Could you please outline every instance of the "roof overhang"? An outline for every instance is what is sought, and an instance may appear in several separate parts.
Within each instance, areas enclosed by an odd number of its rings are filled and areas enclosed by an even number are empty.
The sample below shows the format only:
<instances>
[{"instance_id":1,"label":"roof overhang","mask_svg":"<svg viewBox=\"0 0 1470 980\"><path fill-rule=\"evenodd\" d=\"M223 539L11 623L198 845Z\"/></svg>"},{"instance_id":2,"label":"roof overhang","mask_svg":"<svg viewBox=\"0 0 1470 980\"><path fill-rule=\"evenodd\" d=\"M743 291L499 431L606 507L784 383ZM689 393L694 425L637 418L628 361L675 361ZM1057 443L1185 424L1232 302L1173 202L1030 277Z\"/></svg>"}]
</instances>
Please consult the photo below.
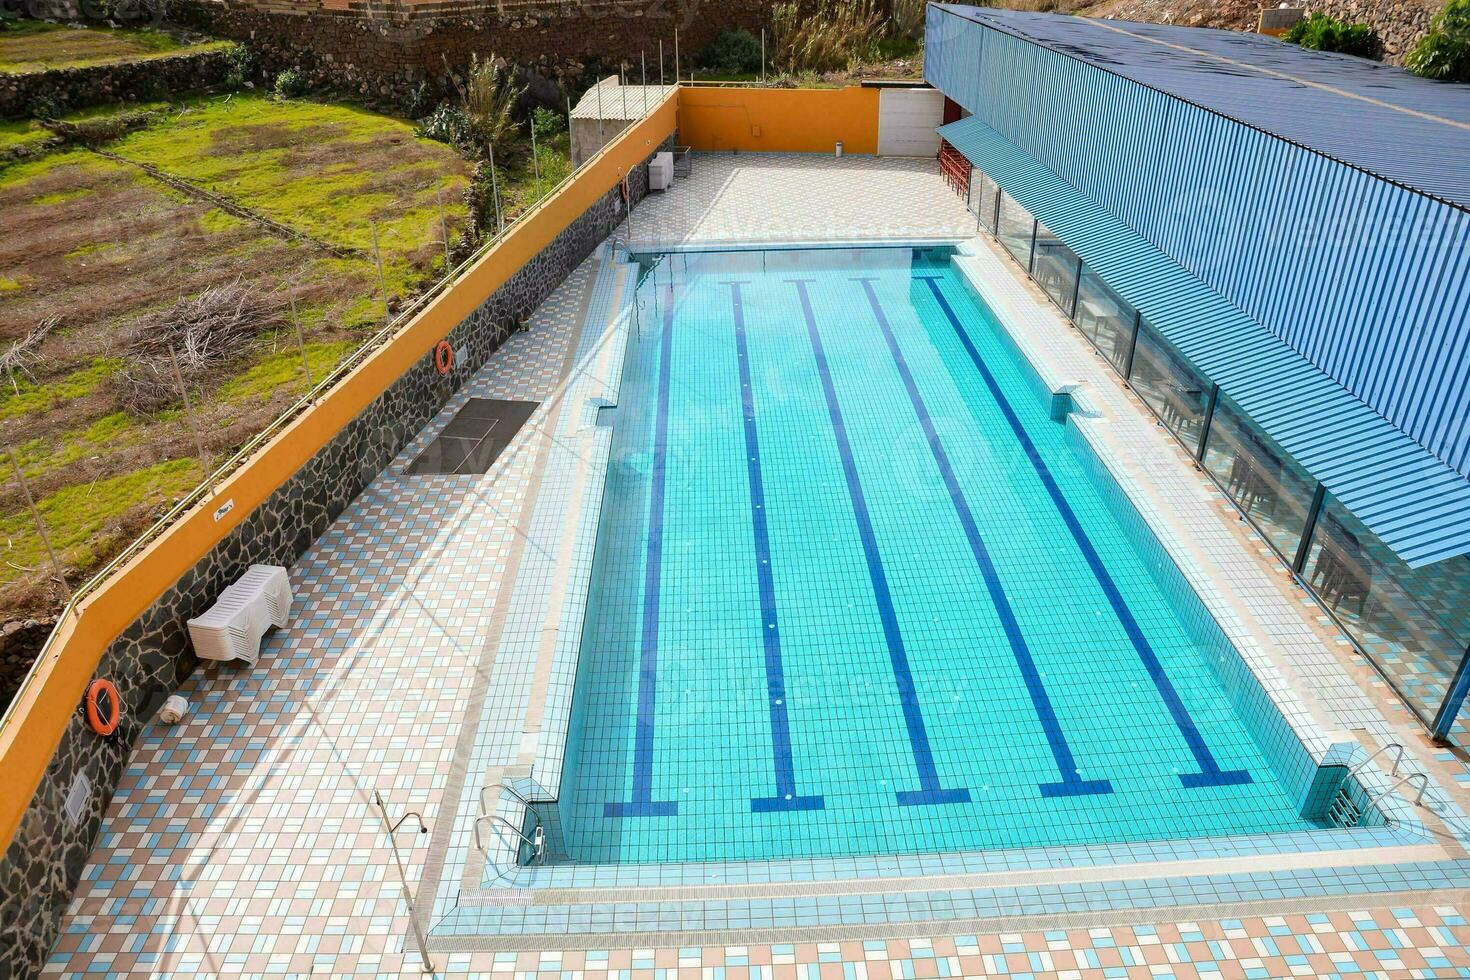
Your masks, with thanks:
<instances>
[{"instance_id":1,"label":"roof overhang","mask_svg":"<svg viewBox=\"0 0 1470 980\"><path fill-rule=\"evenodd\" d=\"M1071 248L1270 435L1410 567L1419 567L1470 552L1470 482L1335 381L1260 323L1254 320L1116 217L974 116L939 128L945 139Z\"/></svg>"}]
</instances>

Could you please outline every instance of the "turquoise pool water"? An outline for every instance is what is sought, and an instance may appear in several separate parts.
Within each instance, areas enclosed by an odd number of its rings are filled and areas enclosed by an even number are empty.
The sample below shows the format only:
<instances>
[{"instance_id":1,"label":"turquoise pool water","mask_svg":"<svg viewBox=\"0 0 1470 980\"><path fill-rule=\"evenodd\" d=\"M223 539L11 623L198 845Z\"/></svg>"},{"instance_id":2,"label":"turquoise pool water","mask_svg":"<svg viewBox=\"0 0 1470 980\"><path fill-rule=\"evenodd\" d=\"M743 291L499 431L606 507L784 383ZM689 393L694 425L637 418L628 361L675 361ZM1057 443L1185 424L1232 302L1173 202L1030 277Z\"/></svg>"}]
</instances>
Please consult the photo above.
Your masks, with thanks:
<instances>
[{"instance_id":1,"label":"turquoise pool water","mask_svg":"<svg viewBox=\"0 0 1470 980\"><path fill-rule=\"evenodd\" d=\"M940 250L852 249L670 254L647 260L624 366L551 857L593 863L719 861L907 853L1278 832L1309 828L1197 643L1068 441L1043 392Z\"/></svg>"}]
</instances>

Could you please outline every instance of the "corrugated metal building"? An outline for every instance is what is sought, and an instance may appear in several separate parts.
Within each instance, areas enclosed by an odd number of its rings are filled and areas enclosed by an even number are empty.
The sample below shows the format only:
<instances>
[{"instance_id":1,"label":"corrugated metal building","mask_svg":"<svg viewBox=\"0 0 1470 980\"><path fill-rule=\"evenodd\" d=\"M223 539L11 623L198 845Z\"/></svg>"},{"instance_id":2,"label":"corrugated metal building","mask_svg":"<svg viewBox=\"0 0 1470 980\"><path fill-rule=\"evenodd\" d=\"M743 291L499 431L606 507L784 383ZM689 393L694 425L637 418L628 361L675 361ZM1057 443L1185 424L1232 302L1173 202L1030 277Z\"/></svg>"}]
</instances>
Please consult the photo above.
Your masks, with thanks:
<instances>
[{"instance_id":1,"label":"corrugated metal building","mask_svg":"<svg viewBox=\"0 0 1470 980\"><path fill-rule=\"evenodd\" d=\"M1448 732L1470 680L1470 304L1470 87L1429 82L1372 61L1308 51L1257 35L938 4L928 8L926 79L969 115L940 132L975 167L968 194L979 225L1003 243L1188 447L1436 734Z\"/></svg>"}]
</instances>

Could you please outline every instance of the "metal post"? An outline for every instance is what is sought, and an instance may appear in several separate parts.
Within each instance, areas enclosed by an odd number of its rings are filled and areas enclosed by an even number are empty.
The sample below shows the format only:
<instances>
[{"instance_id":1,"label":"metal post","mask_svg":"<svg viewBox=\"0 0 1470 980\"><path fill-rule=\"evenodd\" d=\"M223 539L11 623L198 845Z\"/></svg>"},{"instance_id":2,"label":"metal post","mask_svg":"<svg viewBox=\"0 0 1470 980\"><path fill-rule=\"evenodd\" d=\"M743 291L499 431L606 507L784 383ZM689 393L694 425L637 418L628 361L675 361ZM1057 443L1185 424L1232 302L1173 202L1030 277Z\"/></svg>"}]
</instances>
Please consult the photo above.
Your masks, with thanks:
<instances>
[{"instance_id":1,"label":"metal post","mask_svg":"<svg viewBox=\"0 0 1470 980\"><path fill-rule=\"evenodd\" d=\"M1082 263L1079 257L1077 262L1071 299L1068 309L1068 317L1075 322L1080 292L1080 284L1082 267Z\"/></svg>"},{"instance_id":2,"label":"metal post","mask_svg":"<svg viewBox=\"0 0 1470 980\"><path fill-rule=\"evenodd\" d=\"M1135 310L1134 328L1122 374L1125 379L1131 378L1139 335L1141 331L1141 313Z\"/></svg>"},{"instance_id":3,"label":"metal post","mask_svg":"<svg viewBox=\"0 0 1470 980\"><path fill-rule=\"evenodd\" d=\"M424 823L421 815L416 812L408 812L395 824L389 818L384 800L378 791L374 789L373 802L378 807L384 828L388 836L395 863L400 879L403 897L409 911L410 924L419 949L424 972L432 972L435 966L428 953L426 939L415 910L415 899L408 883L405 869L396 842L396 831L401 824L410 817L414 817L422 833L427 833L428 828Z\"/></svg>"},{"instance_id":4,"label":"metal post","mask_svg":"<svg viewBox=\"0 0 1470 980\"><path fill-rule=\"evenodd\" d=\"M765 84L767 80L766 56L766 28L763 26L761 30L761 83Z\"/></svg>"},{"instance_id":5,"label":"metal post","mask_svg":"<svg viewBox=\"0 0 1470 980\"><path fill-rule=\"evenodd\" d=\"M186 413L196 444L196 448L203 470L207 476L209 470L209 465L203 444L201 431L194 413L191 399L183 379L179 363L173 345L169 344L169 351L170 359L178 386L184 402Z\"/></svg>"},{"instance_id":6,"label":"metal post","mask_svg":"<svg viewBox=\"0 0 1470 980\"><path fill-rule=\"evenodd\" d=\"M678 84L680 77L679 38L679 33L677 27L675 27L674 34L673 71L675 83Z\"/></svg>"},{"instance_id":7,"label":"metal post","mask_svg":"<svg viewBox=\"0 0 1470 980\"><path fill-rule=\"evenodd\" d=\"M443 238L445 265L444 274L446 278L451 272L450 236L443 196L442 187L437 193L438 205L441 221L441 231Z\"/></svg>"},{"instance_id":8,"label":"metal post","mask_svg":"<svg viewBox=\"0 0 1470 980\"><path fill-rule=\"evenodd\" d=\"M601 97L602 81L600 78L595 87L596 93L599 139L599 152L606 144L606 139L603 127L604 116Z\"/></svg>"},{"instance_id":9,"label":"metal post","mask_svg":"<svg viewBox=\"0 0 1470 980\"><path fill-rule=\"evenodd\" d=\"M292 320L294 331L298 344L298 348L301 355L309 393L315 387L309 363L303 334L299 319L294 293L290 293L289 300Z\"/></svg>"},{"instance_id":10,"label":"metal post","mask_svg":"<svg viewBox=\"0 0 1470 980\"><path fill-rule=\"evenodd\" d=\"M630 244L634 238L633 213L633 206L631 182L628 183L628 197L625 203L627 210L628 240ZM620 184L625 180L623 168L618 168L619 179Z\"/></svg>"},{"instance_id":11,"label":"metal post","mask_svg":"<svg viewBox=\"0 0 1470 980\"><path fill-rule=\"evenodd\" d=\"M539 202L541 195L541 179L539 169L539 157L536 140L534 115L533 114L531 126L531 140L533 152L533 169L536 192L536 198Z\"/></svg>"},{"instance_id":12,"label":"metal post","mask_svg":"<svg viewBox=\"0 0 1470 980\"><path fill-rule=\"evenodd\" d=\"M1308 509L1298 548L1291 565L1293 573L1302 575L1310 549L1311 541L1314 535L1317 522L1324 507L1326 491L1324 485L1318 482Z\"/></svg>"},{"instance_id":13,"label":"metal post","mask_svg":"<svg viewBox=\"0 0 1470 980\"><path fill-rule=\"evenodd\" d=\"M658 42L659 60L659 83L662 90L665 84L664 61L664 56L662 38L659 38Z\"/></svg>"},{"instance_id":14,"label":"metal post","mask_svg":"<svg viewBox=\"0 0 1470 980\"><path fill-rule=\"evenodd\" d=\"M21 487L28 508L51 563L55 577L61 583L63 590L67 588L64 572L57 556L22 469L12 447L8 446L6 448L11 463Z\"/></svg>"},{"instance_id":15,"label":"metal post","mask_svg":"<svg viewBox=\"0 0 1470 980\"><path fill-rule=\"evenodd\" d=\"M625 125L628 123L628 116L626 94L627 85L625 72L620 64L619 83L622 105L622 115L619 121Z\"/></svg>"},{"instance_id":16,"label":"metal post","mask_svg":"<svg viewBox=\"0 0 1470 980\"><path fill-rule=\"evenodd\" d=\"M385 313L385 319L391 317L388 292L386 284L386 278L380 250L378 233L375 221L370 220L370 224L374 257L380 281L380 286Z\"/></svg>"},{"instance_id":17,"label":"metal post","mask_svg":"<svg viewBox=\"0 0 1470 980\"><path fill-rule=\"evenodd\" d=\"M640 49L641 75L641 86L643 93L643 116L647 116L648 110L647 75L646 64L646 54Z\"/></svg>"},{"instance_id":18,"label":"metal post","mask_svg":"<svg viewBox=\"0 0 1470 980\"><path fill-rule=\"evenodd\" d=\"M1207 439L1219 399L1220 389L1219 384L1213 384L1203 420L1197 449L1195 454L1196 462L1202 462L1205 455Z\"/></svg>"},{"instance_id":19,"label":"metal post","mask_svg":"<svg viewBox=\"0 0 1470 980\"><path fill-rule=\"evenodd\" d=\"M1033 275L1035 267L1034 264L1036 248L1037 232L1039 222L1033 219L1033 226L1031 230L1030 243L1027 268L1028 276Z\"/></svg>"},{"instance_id":20,"label":"metal post","mask_svg":"<svg viewBox=\"0 0 1470 980\"><path fill-rule=\"evenodd\" d=\"M497 224L498 234L504 234L504 225L500 199L498 189L498 181L494 155L493 144L487 144L488 148L492 187L492 195L494 203Z\"/></svg>"},{"instance_id":21,"label":"metal post","mask_svg":"<svg viewBox=\"0 0 1470 980\"><path fill-rule=\"evenodd\" d=\"M1470 691L1470 646L1464 654L1452 679L1448 692L1438 711L1432 724L1431 737L1437 744L1445 744L1467 695Z\"/></svg>"}]
</instances>

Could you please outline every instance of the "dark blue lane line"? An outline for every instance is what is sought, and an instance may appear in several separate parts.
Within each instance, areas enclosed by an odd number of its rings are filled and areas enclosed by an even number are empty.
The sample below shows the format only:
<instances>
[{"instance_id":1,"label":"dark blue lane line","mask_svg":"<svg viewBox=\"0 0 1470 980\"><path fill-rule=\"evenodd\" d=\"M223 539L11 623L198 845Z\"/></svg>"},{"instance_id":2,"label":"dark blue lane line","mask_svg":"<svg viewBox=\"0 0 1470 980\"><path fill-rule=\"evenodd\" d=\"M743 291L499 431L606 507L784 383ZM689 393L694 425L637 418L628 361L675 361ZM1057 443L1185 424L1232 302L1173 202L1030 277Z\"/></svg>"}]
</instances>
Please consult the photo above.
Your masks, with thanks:
<instances>
[{"instance_id":1,"label":"dark blue lane line","mask_svg":"<svg viewBox=\"0 0 1470 980\"><path fill-rule=\"evenodd\" d=\"M823 796L802 796L797 793L774 583L747 337L740 286L749 282L732 281L724 284L730 287L742 399L747 466L762 624L762 633L776 785L775 796L751 799L752 812L768 812L824 809Z\"/></svg>"},{"instance_id":2,"label":"dark blue lane line","mask_svg":"<svg viewBox=\"0 0 1470 980\"><path fill-rule=\"evenodd\" d=\"M657 656L658 652L662 553L673 327L675 300L673 285L666 287L659 357L654 445L650 486L642 627L639 660L639 682L633 766L633 792L630 802L605 802L604 817L674 815L678 804L672 801L654 801L652 797Z\"/></svg>"},{"instance_id":3,"label":"dark blue lane line","mask_svg":"<svg viewBox=\"0 0 1470 980\"><path fill-rule=\"evenodd\" d=\"M1107 568L1022 424L966 331L939 287L940 277L917 276L927 284L940 308L950 323L1019 442L1094 575L1195 759L1200 772L1180 774L1181 783L1188 788L1252 783L1251 773L1243 770L1221 770L1149 642L1138 625Z\"/></svg>"},{"instance_id":4,"label":"dark blue lane line","mask_svg":"<svg viewBox=\"0 0 1470 980\"><path fill-rule=\"evenodd\" d=\"M885 637L913 756L921 787L919 791L899 791L896 796L900 805L913 805L970 802L970 794L966 788L944 789L940 783L907 655L861 484L807 290L810 279L786 280L796 286L844 471L852 507Z\"/></svg>"},{"instance_id":5,"label":"dark blue lane line","mask_svg":"<svg viewBox=\"0 0 1470 980\"><path fill-rule=\"evenodd\" d=\"M1075 759L1010 602L966 498L957 481L950 461L873 286L876 278L865 277L853 279L862 284L875 318L884 337L945 484L992 602L1000 619L1035 712L1042 726L1061 778L1058 782L1039 784L1039 790L1044 797L1109 794L1113 791L1109 780L1085 780L1080 776Z\"/></svg>"}]
</instances>

